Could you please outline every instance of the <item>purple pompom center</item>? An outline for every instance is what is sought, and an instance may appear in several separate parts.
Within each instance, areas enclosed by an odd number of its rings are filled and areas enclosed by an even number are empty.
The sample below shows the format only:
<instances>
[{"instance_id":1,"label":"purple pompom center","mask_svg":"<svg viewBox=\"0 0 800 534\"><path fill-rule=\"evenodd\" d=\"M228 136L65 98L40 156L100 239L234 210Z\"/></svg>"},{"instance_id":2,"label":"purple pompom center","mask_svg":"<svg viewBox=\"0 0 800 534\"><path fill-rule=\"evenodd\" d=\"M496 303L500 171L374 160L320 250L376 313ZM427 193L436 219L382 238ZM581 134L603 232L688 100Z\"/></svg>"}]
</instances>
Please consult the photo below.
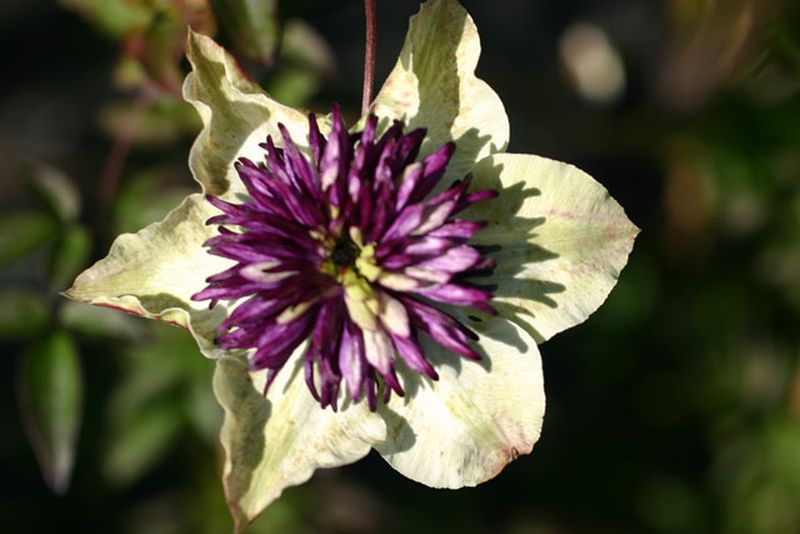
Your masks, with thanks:
<instances>
[{"instance_id":1,"label":"purple pompom center","mask_svg":"<svg viewBox=\"0 0 800 534\"><path fill-rule=\"evenodd\" d=\"M303 358L305 378L312 396L324 407L336 408L342 378L353 401L366 397L373 412L382 386L386 402L391 392L404 395L395 369L398 358L409 368L436 381L439 376L423 352L419 336L424 335L445 348L470 359L480 358L471 344L478 336L435 304L441 303L493 313L490 290L466 280L493 272L495 264L466 242L486 223L458 219L453 216L476 202L496 197L495 190L469 191L470 177L455 182L446 189L437 188L456 146L450 142L417 162L425 131L419 128L404 135L402 123L396 122L376 139L377 118L370 115L362 132L348 134L338 109L333 108L331 133L327 139L321 134L314 116L309 117L309 154L301 151L281 124L281 148L269 136L263 145L265 159L257 163L241 157L234 165L250 196L241 203L232 203L210 195L207 200L223 212L207 222L219 226L219 235L205 242L210 253L236 261L236 265L207 279L208 287L193 296L193 300L230 301L234 310L220 326L217 344L226 349L251 349L250 370L268 369L267 388L295 350L308 339Z\"/></svg>"}]
</instances>

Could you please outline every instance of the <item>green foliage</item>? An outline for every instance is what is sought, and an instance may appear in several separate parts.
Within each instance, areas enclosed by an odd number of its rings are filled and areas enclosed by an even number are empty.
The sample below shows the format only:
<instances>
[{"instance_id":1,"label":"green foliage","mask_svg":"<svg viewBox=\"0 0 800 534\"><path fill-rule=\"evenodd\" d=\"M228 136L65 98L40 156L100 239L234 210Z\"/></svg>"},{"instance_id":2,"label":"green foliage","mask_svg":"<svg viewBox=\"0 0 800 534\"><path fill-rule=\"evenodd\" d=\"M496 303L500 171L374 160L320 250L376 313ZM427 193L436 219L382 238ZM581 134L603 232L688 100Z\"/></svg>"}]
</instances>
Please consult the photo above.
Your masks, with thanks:
<instances>
[{"instance_id":1,"label":"green foliage","mask_svg":"<svg viewBox=\"0 0 800 534\"><path fill-rule=\"evenodd\" d=\"M250 59L260 61L266 64L271 64L274 60L281 42L283 28L278 13L278 0L210 0L215 14L224 31L232 40L238 53Z\"/></svg>"},{"instance_id":2,"label":"green foliage","mask_svg":"<svg viewBox=\"0 0 800 534\"><path fill-rule=\"evenodd\" d=\"M214 400L209 387L213 364L199 355L191 337L184 332L167 325L153 325L149 339L141 338L123 356L124 378L108 401L108 446L103 465L104 475L116 485L127 485L146 475L174 445L177 439L187 430L193 430L213 444L221 422L221 410Z\"/></svg>"},{"instance_id":3,"label":"green foliage","mask_svg":"<svg viewBox=\"0 0 800 534\"><path fill-rule=\"evenodd\" d=\"M294 107L303 107L320 91L326 80L332 77L335 70L335 60L328 44L311 26L297 19L293 19L286 22L283 32L280 57L285 64L284 68L279 69L265 80L265 87L270 96L282 103Z\"/></svg>"},{"instance_id":4,"label":"green foliage","mask_svg":"<svg viewBox=\"0 0 800 534\"><path fill-rule=\"evenodd\" d=\"M102 308L87 306L70 301L65 301L59 306L57 320L63 327L90 341L106 342L134 341L143 339L147 336L148 328L142 322L127 314L113 312Z\"/></svg>"},{"instance_id":5,"label":"green foliage","mask_svg":"<svg viewBox=\"0 0 800 534\"><path fill-rule=\"evenodd\" d=\"M269 89L271 96L282 103L291 106L298 106L305 102L316 93L319 87L320 83L319 77L313 73L306 70L298 69L289 70L287 69L276 75L269 81Z\"/></svg>"},{"instance_id":6,"label":"green foliage","mask_svg":"<svg viewBox=\"0 0 800 534\"><path fill-rule=\"evenodd\" d=\"M116 421L112 431L112 444L104 462L104 474L114 485L129 484L147 473L166 452L180 433L180 418L174 407L169 404L157 404L135 414L135 416Z\"/></svg>"},{"instance_id":7,"label":"green foliage","mask_svg":"<svg viewBox=\"0 0 800 534\"><path fill-rule=\"evenodd\" d=\"M120 190L114 202L115 233L134 232L153 222L163 219L169 211L173 208L191 191L187 188L169 187L164 185L168 178L168 174L172 170L168 167L147 168L130 177Z\"/></svg>"},{"instance_id":8,"label":"green foliage","mask_svg":"<svg viewBox=\"0 0 800 534\"><path fill-rule=\"evenodd\" d=\"M76 185L67 175L57 168L40 163L32 164L30 172L30 181L33 192L37 199L47 210L61 221L67 223L75 222L79 217L82 207L81 197Z\"/></svg>"},{"instance_id":9,"label":"green foliage","mask_svg":"<svg viewBox=\"0 0 800 534\"><path fill-rule=\"evenodd\" d=\"M457 492L437 492L400 480L376 457L350 469L320 472L305 486L288 490L247 532L611 532L792 534L800 529L800 330L800 100L800 10L796 2L687 2L670 2L651 13L648 3L618 10L600 4L577 12L574 3L546 2L540 6L520 0L497 6L465 1L481 28L483 58L477 70L502 95L513 126L512 149L578 162L607 186L643 230L630 262L608 302L589 322L549 341L544 363L548 401L543 437L532 454L483 487ZM111 310L75 304L57 296L75 272L91 263L117 233L135 231L160 218L195 186L186 169L186 155L199 120L174 91L183 74L184 21L211 34L218 25L248 70L279 101L326 112L333 100L355 117L359 99L363 21L359 2L284 1L282 11L314 23L276 18L275 2L225 2L233 21L217 20L196 0L60 0L77 14L59 12L53 3L37 3L35 15L9 14L3 35L23 68L0 80L0 155L51 163L0 169L0 347L6 356L0 475L13 484L0 508L8 532L226 533L232 527L220 485L219 409L210 391L212 363L199 355L188 333ZM628 68L628 95L609 109L581 102L555 67L561 22L578 18L604 21ZM416 3L378 2L378 84L384 72ZM94 191L111 143L122 135L133 140L109 209L98 204ZM693 72L682 96L691 105L673 106L652 90L664 73ZM729 23L713 45L716 10L751 6L749 31ZM696 60L723 56L731 58L726 72L696 66ZM664 56L692 43L678 70L666 70ZM686 33L664 13L691 6ZM42 481L64 492L76 457L74 482L63 500L55 500ZM55 139L30 139L42 115ZM29 47L33 23L42 32L41 47ZM35 95L35 107L13 95ZM103 91L110 79L117 91L112 97ZM702 98L685 96L702 88ZM680 86L672 76L666 89Z\"/></svg>"},{"instance_id":10,"label":"green foliage","mask_svg":"<svg viewBox=\"0 0 800 534\"><path fill-rule=\"evenodd\" d=\"M112 38L119 38L132 31L145 27L152 17L151 4L148 0L59 0L63 5L79 13L91 22L95 28Z\"/></svg>"},{"instance_id":11,"label":"green foliage","mask_svg":"<svg viewBox=\"0 0 800 534\"><path fill-rule=\"evenodd\" d=\"M21 415L29 438L36 454L47 482L56 493L64 493L68 487L73 467L82 412L83 392L83 380L77 348L72 338L65 332L57 330L49 333L34 344L26 356L20 376Z\"/></svg>"},{"instance_id":12,"label":"green foliage","mask_svg":"<svg viewBox=\"0 0 800 534\"><path fill-rule=\"evenodd\" d=\"M57 225L51 216L37 211L19 211L0 215L0 267L15 261L39 246L52 239L57 230Z\"/></svg>"},{"instance_id":13,"label":"green foliage","mask_svg":"<svg viewBox=\"0 0 800 534\"><path fill-rule=\"evenodd\" d=\"M78 273L87 265L91 252L92 240L87 228L79 224L72 224L64 226L60 238L56 243L51 255L50 264L50 281L53 287L60 289L65 289Z\"/></svg>"},{"instance_id":14,"label":"green foliage","mask_svg":"<svg viewBox=\"0 0 800 534\"><path fill-rule=\"evenodd\" d=\"M26 339L37 335L43 332L49 323L49 309L47 301L36 291L20 289L7 289L0 291L0 340Z\"/></svg>"},{"instance_id":15,"label":"green foliage","mask_svg":"<svg viewBox=\"0 0 800 534\"><path fill-rule=\"evenodd\" d=\"M165 96L157 99L144 107L139 103L126 100L112 102L103 107L99 117L100 127L110 136L123 136L130 137L133 143L147 147L154 148L171 146L185 137L199 131L200 125L197 116L189 105L172 97Z\"/></svg>"}]
</instances>

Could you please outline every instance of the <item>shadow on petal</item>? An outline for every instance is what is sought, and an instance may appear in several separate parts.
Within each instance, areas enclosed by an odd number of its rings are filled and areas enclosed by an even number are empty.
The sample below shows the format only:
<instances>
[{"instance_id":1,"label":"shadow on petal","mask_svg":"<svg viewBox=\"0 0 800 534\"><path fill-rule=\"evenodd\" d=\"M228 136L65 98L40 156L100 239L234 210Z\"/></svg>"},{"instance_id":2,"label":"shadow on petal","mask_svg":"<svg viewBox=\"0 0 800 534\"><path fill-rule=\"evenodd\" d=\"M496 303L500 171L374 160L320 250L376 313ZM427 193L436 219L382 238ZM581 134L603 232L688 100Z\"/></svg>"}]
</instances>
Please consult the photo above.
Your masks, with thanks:
<instances>
[{"instance_id":1,"label":"shadow on petal","mask_svg":"<svg viewBox=\"0 0 800 534\"><path fill-rule=\"evenodd\" d=\"M283 123L303 145L308 122L304 114L273 100L241 71L235 59L210 38L190 31L187 53L192 69L184 84L184 98L195 106L203 121L203 128L191 149L189 163L196 180L203 186L204 192L223 197L229 191L241 191L242 187L232 163L240 157L258 158L260 151L258 144L264 141L267 135L278 135L278 123Z\"/></svg>"},{"instance_id":2,"label":"shadow on petal","mask_svg":"<svg viewBox=\"0 0 800 534\"><path fill-rule=\"evenodd\" d=\"M229 176L234 162L240 155L251 134L257 131L265 123L270 120L270 113L264 106L242 101L231 101L229 95L233 89L223 86L229 82L225 64L205 56L202 62L198 62L187 86L187 98L201 103L209 107L209 120L191 152L190 161L206 193L221 196L229 190L232 184Z\"/></svg>"},{"instance_id":3,"label":"shadow on petal","mask_svg":"<svg viewBox=\"0 0 800 534\"><path fill-rule=\"evenodd\" d=\"M417 441L417 437L408 420L393 409L381 403L378 410L386 425L388 435L392 436L391 443L388 439L381 443L375 445L376 449L386 450L390 450L394 453L408 451L413 448ZM406 390L407 395L411 394Z\"/></svg>"},{"instance_id":4,"label":"shadow on petal","mask_svg":"<svg viewBox=\"0 0 800 534\"><path fill-rule=\"evenodd\" d=\"M271 414L272 408L271 403L261 395L253 384L244 356L239 357L225 357L219 360L214 383L214 390L218 400L228 414L237 414L232 417L227 417L223 431L229 442L224 444L228 455L224 477L229 506L238 524L250 516L240 506L238 495L231 488L249 488L254 471L251 466L258 465L264 455L265 443L264 428Z\"/></svg>"},{"instance_id":5,"label":"shadow on petal","mask_svg":"<svg viewBox=\"0 0 800 534\"><path fill-rule=\"evenodd\" d=\"M189 331L195 339L203 353L208 357L215 359L221 357L225 352L215 344L218 326L228 317L228 310L226 306L219 303L212 308L195 308L187 302L173 295L164 293L159 294L131 296L130 300L136 306L98 303L103 306L118 309L133 314L159 320ZM126 300L126 296L115 297L121 302Z\"/></svg>"},{"instance_id":6,"label":"shadow on petal","mask_svg":"<svg viewBox=\"0 0 800 534\"><path fill-rule=\"evenodd\" d=\"M391 397L388 406L379 406L379 413L387 423L387 439L374 447L395 468L409 478L435 488L457 488L479 484L495 476L511 461L521 454L529 453L539 436L545 404L540 359L534 340L514 324L501 318L490 317L478 325L483 362L456 360L457 356L431 342L424 343L425 352L440 374L438 382L416 378L417 389L405 398ZM409 392L413 383L404 382ZM486 367L484 361L489 362L491 373Z\"/></svg>"},{"instance_id":7,"label":"shadow on petal","mask_svg":"<svg viewBox=\"0 0 800 534\"><path fill-rule=\"evenodd\" d=\"M465 211L465 218L473 220L485 220L489 225L472 239L476 244L490 249L489 256L496 260L498 266L488 277L472 280L477 283L489 283L495 285L493 305L502 316L516 323L523 328L539 343L547 339L532 327L530 322L522 319L523 315L532 315L531 310L503 301L504 297L523 298L541 303L550 308L558 308L558 302L549 295L563 293L566 289L565 285L552 281L526 278L521 276L531 264L559 259L558 254L533 242L537 236L536 229L544 226L548 219L542 215L534 217L519 215L527 200L541 196L541 190L519 181L509 187L504 187L500 177L504 167L502 163L486 159L479 164L470 190L493 189L499 193L497 198L476 204ZM518 343L498 336L498 339L518 347ZM495 328L494 335L504 335Z\"/></svg>"},{"instance_id":8,"label":"shadow on petal","mask_svg":"<svg viewBox=\"0 0 800 534\"><path fill-rule=\"evenodd\" d=\"M480 338L487 337L500 342L508 346L514 347L521 355L529 351L529 346L516 329L507 321L480 321L476 322L473 317L466 323L477 332ZM480 339L472 345L480 355L482 359L477 362L487 371L491 371L492 365L491 355L487 353ZM501 317L510 318L504 314L501 313ZM487 327L488 323L492 327Z\"/></svg>"},{"instance_id":9,"label":"shadow on petal","mask_svg":"<svg viewBox=\"0 0 800 534\"><path fill-rule=\"evenodd\" d=\"M455 141L457 149L448 166L444 181L463 178L476 161L492 153L504 150L507 145L509 132L508 120L502 103L494 91L474 73L480 54L480 41L474 22L460 4L454 0L424 3L418 14L411 18L409 29L398 61L375 100L372 110L380 119L380 132L388 128L394 119L403 120L410 129L424 128L428 131L420 153L423 157L450 141Z\"/></svg>"},{"instance_id":10,"label":"shadow on petal","mask_svg":"<svg viewBox=\"0 0 800 534\"><path fill-rule=\"evenodd\" d=\"M219 303L210 309L206 308L198 309L194 308L188 303L172 295L165 293L150 295L142 295L138 297L141 304L149 313L158 314L170 308L180 308L186 310L189 314L191 321L194 325L209 325L214 324L214 327L226 319L228 315L228 310L224 304Z\"/></svg>"}]
</instances>

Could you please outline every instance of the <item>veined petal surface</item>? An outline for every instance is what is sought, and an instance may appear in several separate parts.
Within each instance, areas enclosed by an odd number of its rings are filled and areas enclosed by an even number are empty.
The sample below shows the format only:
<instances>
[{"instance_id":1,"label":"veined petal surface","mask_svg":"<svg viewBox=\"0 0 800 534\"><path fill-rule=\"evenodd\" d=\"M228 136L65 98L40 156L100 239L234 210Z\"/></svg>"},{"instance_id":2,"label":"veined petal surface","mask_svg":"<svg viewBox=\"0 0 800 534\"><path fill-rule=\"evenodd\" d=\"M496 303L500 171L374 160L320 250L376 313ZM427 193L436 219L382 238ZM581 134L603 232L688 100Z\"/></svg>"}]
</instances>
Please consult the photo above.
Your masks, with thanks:
<instances>
[{"instance_id":1,"label":"veined petal surface","mask_svg":"<svg viewBox=\"0 0 800 534\"><path fill-rule=\"evenodd\" d=\"M427 135L421 151L423 157L448 142L456 141L457 149L448 166L444 180L463 178L475 162L487 155L505 150L509 139L509 123L502 101L486 82L476 77L474 72L479 59L481 47L477 29L471 17L456 0L430 0L421 6L420 12L411 18L408 33L398 61L374 101L371 111L381 118L383 128L396 119L404 121L410 128L427 128Z\"/></svg>"},{"instance_id":2,"label":"veined petal surface","mask_svg":"<svg viewBox=\"0 0 800 534\"><path fill-rule=\"evenodd\" d=\"M469 218L489 221L487 227L475 236L474 243L499 248L492 256L497 260L497 267L490 281L497 286L492 303L501 315L521 325L539 342L582 322L602 304L615 284L632 248L638 229L626 216L622 207L611 197L606 189L586 173L571 165L539 156L520 154L500 154L483 159L472 171L474 189L493 188L499 192L498 198L469 208L464 215Z\"/></svg>"},{"instance_id":3,"label":"veined petal surface","mask_svg":"<svg viewBox=\"0 0 800 534\"><path fill-rule=\"evenodd\" d=\"M383 420L375 413L370 412L365 402L354 404L349 400L341 404L338 412L320 409L319 403L310 395L303 379L301 358L306 346L301 346L272 384L265 399L263 392L267 371L250 373L243 357L227 356L218 361L214 379L214 392L225 412L225 419L221 433L221 440L225 453L223 480L227 500L235 521L237 532L244 528L288 487L300 484L308 480L316 469L334 467L351 463L365 456L373 444L385 440L386 430Z\"/></svg>"},{"instance_id":4,"label":"veined petal surface","mask_svg":"<svg viewBox=\"0 0 800 534\"><path fill-rule=\"evenodd\" d=\"M184 98L196 107L204 126L190 152L189 162L193 175L207 193L229 199L246 192L232 164L241 156L259 161L264 151L257 146L265 141L268 135L280 140L279 123L284 125L301 148L307 149L308 119L302 112L279 103L271 98L255 83L248 79L232 56L209 37L190 31L187 46L187 55L193 69L184 82L183 90ZM319 119L320 131L327 132L329 126L325 119Z\"/></svg>"},{"instance_id":5,"label":"veined petal surface","mask_svg":"<svg viewBox=\"0 0 800 534\"><path fill-rule=\"evenodd\" d=\"M219 305L210 310L203 304L192 302L189 298L203 287L206 277L226 269L234 263L230 260L208 254L202 244L215 234L215 229L204 224L207 219L219 212L199 194L192 194L161 222L155 223L134 234L122 234L115 240L107 257L99 261L80 275L69 290L64 293L69 298L91 304L115 308L145 317L173 323L191 331L205 355L218 358L224 352L214 344L215 329L227 316L225 306Z\"/></svg>"},{"instance_id":6,"label":"veined petal surface","mask_svg":"<svg viewBox=\"0 0 800 534\"><path fill-rule=\"evenodd\" d=\"M387 440L375 447L393 467L409 478L435 488L456 488L476 485L494 477L517 456L530 453L540 434L545 408L545 399L540 356L534 340L520 327L502 318L485 316L483 321L464 321L480 335L478 346L481 361L464 360L436 343L423 342L425 354L439 373L439 380L435 381L409 373L402 373L406 395L402 398L393 396L388 405L380 405L378 411L387 422Z\"/></svg>"}]
</instances>

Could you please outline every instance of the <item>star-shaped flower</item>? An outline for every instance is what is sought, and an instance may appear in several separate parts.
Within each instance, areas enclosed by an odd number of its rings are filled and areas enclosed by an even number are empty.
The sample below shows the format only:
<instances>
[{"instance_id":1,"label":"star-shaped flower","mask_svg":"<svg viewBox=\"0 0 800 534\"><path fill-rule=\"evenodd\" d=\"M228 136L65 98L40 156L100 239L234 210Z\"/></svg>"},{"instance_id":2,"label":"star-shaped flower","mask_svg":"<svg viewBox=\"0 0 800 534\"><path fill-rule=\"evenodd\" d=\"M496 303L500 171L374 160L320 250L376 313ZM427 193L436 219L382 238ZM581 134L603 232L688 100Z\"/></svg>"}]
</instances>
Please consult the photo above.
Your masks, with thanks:
<instances>
[{"instance_id":1,"label":"star-shaped flower","mask_svg":"<svg viewBox=\"0 0 800 534\"><path fill-rule=\"evenodd\" d=\"M538 343L586 319L605 299L626 262L637 230L602 186L576 167L533 155L503 153L508 142L509 123L498 95L474 74L480 50L477 31L470 17L455 0L430 0L412 20L400 58L366 116L348 133L337 109L325 117L308 116L274 101L241 73L235 61L209 37L191 33L187 52L193 68L184 85L184 95L197 109L205 125L190 153L190 168L205 193L191 195L163 221L116 239L108 256L82 274L66 294L71 298L173 323L191 331L204 355L218 360L213 389L226 414L221 439L226 454L223 478L227 498L239 529L248 523L287 487L307 481L315 469L353 463L374 448L400 473L430 486L452 488L475 485L493 477L519 455L529 453L540 434L545 403Z\"/></svg>"}]
</instances>

